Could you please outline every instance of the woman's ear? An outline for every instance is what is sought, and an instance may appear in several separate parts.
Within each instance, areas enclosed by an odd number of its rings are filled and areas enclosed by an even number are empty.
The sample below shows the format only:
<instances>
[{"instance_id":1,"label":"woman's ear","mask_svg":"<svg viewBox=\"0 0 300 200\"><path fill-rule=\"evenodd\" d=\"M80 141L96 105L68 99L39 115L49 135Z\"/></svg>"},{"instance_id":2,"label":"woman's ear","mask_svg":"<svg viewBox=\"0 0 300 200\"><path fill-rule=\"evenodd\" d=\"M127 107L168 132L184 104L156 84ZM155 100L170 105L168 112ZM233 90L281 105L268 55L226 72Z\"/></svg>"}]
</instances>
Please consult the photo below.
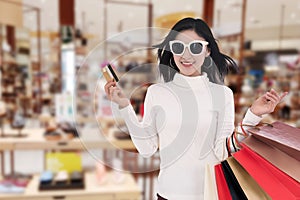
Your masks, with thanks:
<instances>
[{"instance_id":1,"label":"woman's ear","mask_svg":"<svg viewBox=\"0 0 300 200\"><path fill-rule=\"evenodd\" d=\"M205 58L206 57L210 56L210 49L208 47L206 50Z\"/></svg>"}]
</instances>

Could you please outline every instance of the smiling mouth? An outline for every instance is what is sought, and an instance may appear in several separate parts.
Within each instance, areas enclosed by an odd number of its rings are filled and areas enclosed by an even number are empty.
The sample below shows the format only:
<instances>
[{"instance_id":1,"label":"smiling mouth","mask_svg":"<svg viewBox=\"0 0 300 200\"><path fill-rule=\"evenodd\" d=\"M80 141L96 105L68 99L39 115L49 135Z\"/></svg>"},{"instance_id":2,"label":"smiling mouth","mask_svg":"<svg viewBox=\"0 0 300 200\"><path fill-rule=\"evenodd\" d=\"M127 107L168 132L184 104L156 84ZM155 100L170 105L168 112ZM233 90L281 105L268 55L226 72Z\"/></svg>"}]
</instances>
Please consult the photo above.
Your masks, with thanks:
<instances>
[{"instance_id":1,"label":"smiling mouth","mask_svg":"<svg viewBox=\"0 0 300 200\"><path fill-rule=\"evenodd\" d=\"M193 62L183 62L182 60L181 64L185 67L192 67L193 66Z\"/></svg>"}]
</instances>

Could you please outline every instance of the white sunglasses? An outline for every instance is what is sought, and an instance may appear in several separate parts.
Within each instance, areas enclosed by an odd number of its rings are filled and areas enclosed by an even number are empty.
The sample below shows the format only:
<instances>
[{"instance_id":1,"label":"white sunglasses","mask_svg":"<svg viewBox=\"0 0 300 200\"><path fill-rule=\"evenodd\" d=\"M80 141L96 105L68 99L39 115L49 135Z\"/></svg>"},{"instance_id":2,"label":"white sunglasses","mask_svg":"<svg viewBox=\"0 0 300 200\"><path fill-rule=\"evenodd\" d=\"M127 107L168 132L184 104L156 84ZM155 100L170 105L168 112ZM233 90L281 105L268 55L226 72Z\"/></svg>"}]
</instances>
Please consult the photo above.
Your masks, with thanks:
<instances>
[{"instance_id":1,"label":"white sunglasses","mask_svg":"<svg viewBox=\"0 0 300 200\"><path fill-rule=\"evenodd\" d=\"M207 46L209 44L207 41L197 40L191 41L190 43L186 44L179 40L174 40L169 42L171 52L175 55L180 56L182 56L184 53L187 46L189 50L189 52L192 54L190 55L196 56L202 53L204 49L203 46Z\"/></svg>"}]
</instances>

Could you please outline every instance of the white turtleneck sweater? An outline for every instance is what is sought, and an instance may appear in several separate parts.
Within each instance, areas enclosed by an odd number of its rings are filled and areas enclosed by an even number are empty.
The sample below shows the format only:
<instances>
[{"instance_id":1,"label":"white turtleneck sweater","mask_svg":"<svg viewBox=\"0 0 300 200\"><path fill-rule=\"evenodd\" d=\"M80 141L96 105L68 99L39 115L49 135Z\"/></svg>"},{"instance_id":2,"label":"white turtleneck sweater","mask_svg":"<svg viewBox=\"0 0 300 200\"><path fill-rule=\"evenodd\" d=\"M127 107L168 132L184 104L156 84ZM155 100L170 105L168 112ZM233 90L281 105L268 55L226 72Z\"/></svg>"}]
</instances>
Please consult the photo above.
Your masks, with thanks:
<instances>
[{"instance_id":1,"label":"white turtleneck sweater","mask_svg":"<svg viewBox=\"0 0 300 200\"><path fill-rule=\"evenodd\" d=\"M125 121L132 139L139 153L145 157L150 157L159 149L161 163L160 164L160 172L158 178L158 192L162 197L172 200L196 200L203 199L204 189L205 165L209 163L213 164L227 157L226 142L226 138L234 131L234 101L232 91L227 87L209 82L206 74L194 77L189 77L176 73L173 81L166 83L160 83L152 85L148 88L144 104L144 117L140 123L132 106L130 105L120 110L122 116ZM248 111L242 123L256 125L262 119Z\"/></svg>"}]
</instances>

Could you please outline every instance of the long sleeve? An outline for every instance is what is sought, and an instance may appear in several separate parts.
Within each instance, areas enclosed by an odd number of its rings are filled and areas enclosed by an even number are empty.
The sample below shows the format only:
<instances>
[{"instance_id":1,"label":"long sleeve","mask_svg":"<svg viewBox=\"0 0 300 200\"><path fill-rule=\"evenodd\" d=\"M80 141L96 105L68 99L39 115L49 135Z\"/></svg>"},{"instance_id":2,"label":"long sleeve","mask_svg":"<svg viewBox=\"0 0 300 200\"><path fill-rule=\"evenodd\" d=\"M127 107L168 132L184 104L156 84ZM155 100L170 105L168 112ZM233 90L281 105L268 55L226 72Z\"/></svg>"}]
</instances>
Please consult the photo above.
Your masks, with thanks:
<instances>
[{"instance_id":1,"label":"long sleeve","mask_svg":"<svg viewBox=\"0 0 300 200\"><path fill-rule=\"evenodd\" d=\"M232 133L234 129L234 120L235 116L234 111L234 100L232 90L226 87L225 88L225 101L223 109L219 112L217 122L218 123L217 128L217 132L215 142L214 152L216 156L219 160L221 160L225 159L228 155L226 147L226 139L228 135Z\"/></svg>"},{"instance_id":2,"label":"long sleeve","mask_svg":"<svg viewBox=\"0 0 300 200\"><path fill-rule=\"evenodd\" d=\"M237 151L239 148L235 140L241 142L245 137L240 134L234 134L234 119L235 119L234 100L233 93L230 88L224 87L225 101L221 110L218 115L217 122L217 130L214 147L214 152L216 157L220 160L225 159L228 155L228 149L232 153ZM249 108L242 122L244 124L255 126L260 122L262 118L252 113ZM240 125L237 128L237 132L241 133L242 131ZM244 126L245 132L249 127Z\"/></svg>"},{"instance_id":3,"label":"long sleeve","mask_svg":"<svg viewBox=\"0 0 300 200\"><path fill-rule=\"evenodd\" d=\"M262 119L263 118L256 115L251 112L250 108L249 108L246 113L245 117L243 119L242 124L252 125L254 126L258 124Z\"/></svg>"},{"instance_id":4,"label":"long sleeve","mask_svg":"<svg viewBox=\"0 0 300 200\"><path fill-rule=\"evenodd\" d=\"M236 131L237 132L233 132L227 139L227 142L229 139L229 143L228 141L227 145L231 153L236 152L239 148L239 147L238 143L242 142L247 136L248 135L238 134L236 133L241 133L243 132L241 126L243 125L247 125L254 126L258 124L262 119L262 118L256 115L251 112L250 107L247 111L245 116L240 124L238 124ZM244 131L248 132L246 131L251 127L243 126L243 127Z\"/></svg>"},{"instance_id":5,"label":"long sleeve","mask_svg":"<svg viewBox=\"0 0 300 200\"><path fill-rule=\"evenodd\" d=\"M140 122L137 117L132 105L128 105L128 106L120 110L121 115L125 122L129 131L131 138L139 153L144 157L149 157L153 155L157 151L158 147L158 135L156 126L155 121L156 114L153 105L153 88L154 87L150 86L147 91L144 103L144 116L142 121Z\"/></svg>"}]
</instances>

